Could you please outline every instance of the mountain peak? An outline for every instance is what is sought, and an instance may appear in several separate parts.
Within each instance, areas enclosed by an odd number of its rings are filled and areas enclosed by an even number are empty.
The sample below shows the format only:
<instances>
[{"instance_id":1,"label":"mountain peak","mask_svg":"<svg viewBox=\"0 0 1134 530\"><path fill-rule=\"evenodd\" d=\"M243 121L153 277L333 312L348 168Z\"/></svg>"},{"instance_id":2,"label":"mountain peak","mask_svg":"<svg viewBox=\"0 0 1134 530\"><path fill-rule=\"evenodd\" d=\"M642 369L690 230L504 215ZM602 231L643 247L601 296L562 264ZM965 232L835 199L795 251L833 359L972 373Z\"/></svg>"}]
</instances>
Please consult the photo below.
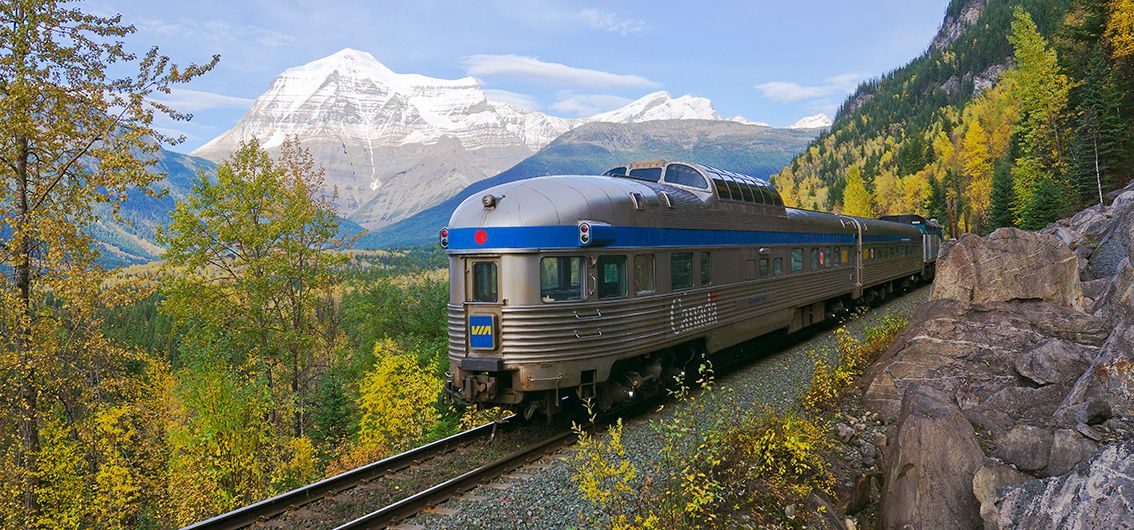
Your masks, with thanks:
<instances>
[{"instance_id":1,"label":"mountain peak","mask_svg":"<svg viewBox=\"0 0 1134 530\"><path fill-rule=\"evenodd\" d=\"M588 121L612 122L617 123L632 123L657 120L691 119L721 120L720 116L713 107L712 103L709 99L690 95L673 98L665 91L658 91L643 96L621 108L591 116Z\"/></svg>"},{"instance_id":2,"label":"mountain peak","mask_svg":"<svg viewBox=\"0 0 1134 530\"><path fill-rule=\"evenodd\" d=\"M807 116L800 119L788 127L792 129L805 129L830 127L834 121L824 113L820 113L812 116Z\"/></svg>"}]
</instances>

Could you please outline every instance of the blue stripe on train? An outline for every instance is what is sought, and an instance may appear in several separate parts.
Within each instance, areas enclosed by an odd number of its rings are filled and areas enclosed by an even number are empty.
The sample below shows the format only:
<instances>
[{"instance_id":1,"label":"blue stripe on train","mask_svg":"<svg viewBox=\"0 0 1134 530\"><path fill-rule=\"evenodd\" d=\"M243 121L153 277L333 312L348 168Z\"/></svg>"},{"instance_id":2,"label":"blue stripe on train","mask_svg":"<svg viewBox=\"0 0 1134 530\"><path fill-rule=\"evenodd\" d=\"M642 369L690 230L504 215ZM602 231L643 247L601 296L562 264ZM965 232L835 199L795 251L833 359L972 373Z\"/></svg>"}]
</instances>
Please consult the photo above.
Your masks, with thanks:
<instances>
[{"instance_id":1,"label":"blue stripe on train","mask_svg":"<svg viewBox=\"0 0 1134 530\"><path fill-rule=\"evenodd\" d=\"M828 244L854 244L854 234L847 234L722 230L709 230L615 226L608 228L614 232L613 241L606 248L768 245L798 244L803 245ZM580 248L578 226L558 226L449 228L449 250L459 250L529 248L550 249L569 249ZM868 236L864 238L866 242L887 242L914 241L909 236ZM484 243L476 242L476 233L483 230Z\"/></svg>"}]
</instances>

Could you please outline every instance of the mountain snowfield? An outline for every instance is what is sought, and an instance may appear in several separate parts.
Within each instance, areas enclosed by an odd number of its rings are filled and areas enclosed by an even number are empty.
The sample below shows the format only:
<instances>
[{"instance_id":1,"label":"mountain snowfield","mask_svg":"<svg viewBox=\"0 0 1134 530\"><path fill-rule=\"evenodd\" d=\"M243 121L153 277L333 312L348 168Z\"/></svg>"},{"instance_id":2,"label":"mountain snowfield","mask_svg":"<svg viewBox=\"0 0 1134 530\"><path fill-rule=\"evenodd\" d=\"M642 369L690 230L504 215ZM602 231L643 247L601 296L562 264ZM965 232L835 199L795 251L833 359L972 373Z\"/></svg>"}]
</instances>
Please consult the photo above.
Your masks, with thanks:
<instances>
[{"instance_id":1,"label":"mountain snowfield","mask_svg":"<svg viewBox=\"0 0 1134 530\"><path fill-rule=\"evenodd\" d=\"M256 138L268 149L277 149L287 135L296 135L326 169L327 184L337 189L337 206L343 215L369 229L393 223L440 202L473 183L503 172L575 127L592 122L636 123L659 120L723 120L708 99L689 95L673 98L666 92L651 93L618 109L583 119L561 118L491 100L472 77L450 80L394 72L367 52L345 49L329 56L282 72L234 127L191 153L218 163L236 150L241 142ZM739 116L728 120L755 126L768 126ZM813 116L795 125L804 127L826 126L812 124Z\"/></svg>"},{"instance_id":2,"label":"mountain snowfield","mask_svg":"<svg viewBox=\"0 0 1134 530\"><path fill-rule=\"evenodd\" d=\"M833 120L824 113L820 113L815 115L802 118L791 125L787 128L796 129L808 129L829 127L833 124Z\"/></svg>"}]
</instances>

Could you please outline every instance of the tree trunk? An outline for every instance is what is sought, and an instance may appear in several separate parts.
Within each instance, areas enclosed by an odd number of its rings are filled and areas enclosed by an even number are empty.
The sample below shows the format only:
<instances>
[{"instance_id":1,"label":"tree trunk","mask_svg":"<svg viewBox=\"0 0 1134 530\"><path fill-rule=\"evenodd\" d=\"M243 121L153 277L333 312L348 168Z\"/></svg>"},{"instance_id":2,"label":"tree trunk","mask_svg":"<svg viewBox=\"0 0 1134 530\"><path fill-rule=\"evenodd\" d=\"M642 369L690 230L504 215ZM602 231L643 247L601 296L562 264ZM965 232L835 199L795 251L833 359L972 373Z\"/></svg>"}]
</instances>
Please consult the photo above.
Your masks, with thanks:
<instances>
[{"instance_id":1,"label":"tree trunk","mask_svg":"<svg viewBox=\"0 0 1134 530\"><path fill-rule=\"evenodd\" d=\"M18 137L16 141L18 152L16 162L16 196L17 216L15 229L19 238L17 255L14 266L15 281L19 299L16 345L17 361L22 372L20 379L20 435L23 448L22 465L26 474L23 499L24 507L29 517L38 510L35 490L38 485L37 470L37 455L39 450L38 429L37 396L35 385L35 372L31 342L31 239L28 230L30 222L28 176L29 143L27 137Z\"/></svg>"},{"instance_id":2,"label":"tree trunk","mask_svg":"<svg viewBox=\"0 0 1134 530\"><path fill-rule=\"evenodd\" d=\"M1093 136L1094 154L1094 162L1099 198L1100 212L1103 205L1104 199L1101 184L1101 174L1099 165L1098 144L1098 137L1097 134Z\"/></svg>"}]
</instances>

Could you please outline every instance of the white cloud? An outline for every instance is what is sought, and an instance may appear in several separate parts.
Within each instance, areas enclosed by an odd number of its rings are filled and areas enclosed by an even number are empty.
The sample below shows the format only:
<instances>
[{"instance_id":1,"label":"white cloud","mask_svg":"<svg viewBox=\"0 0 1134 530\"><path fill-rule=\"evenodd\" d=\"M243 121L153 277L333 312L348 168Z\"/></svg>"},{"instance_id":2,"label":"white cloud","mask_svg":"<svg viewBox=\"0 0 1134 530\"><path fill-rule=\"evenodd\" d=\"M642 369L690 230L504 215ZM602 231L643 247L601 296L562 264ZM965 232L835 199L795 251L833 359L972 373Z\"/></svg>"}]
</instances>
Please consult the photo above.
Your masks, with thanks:
<instances>
[{"instance_id":1,"label":"white cloud","mask_svg":"<svg viewBox=\"0 0 1134 530\"><path fill-rule=\"evenodd\" d=\"M647 28L645 20L620 19L616 13L608 12L595 8L585 8L576 13L587 24L593 28L604 30L610 32L618 33L624 36L639 34Z\"/></svg>"},{"instance_id":2,"label":"white cloud","mask_svg":"<svg viewBox=\"0 0 1134 530\"><path fill-rule=\"evenodd\" d=\"M297 37L282 32L253 25L233 26L226 22L217 20L196 20L184 18L174 21L169 21L158 19L145 20L137 24L140 30L162 35L175 36L180 38L201 40L209 42L244 41L251 40L263 46L273 48L299 45L300 41Z\"/></svg>"},{"instance_id":3,"label":"white cloud","mask_svg":"<svg viewBox=\"0 0 1134 530\"><path fill-rule=\"evenodd\" d=\"M587 95L567 95L551 105L552 110L562 114L579 117L588 117L600 113L616 109L630 103L633 99L612 95L591 94Z\"/></svg>"},{"instance_id":4,"label":"white cloud","mask_svg":"<svg viewBox=\"0 0 1134 530\"><path fill-rule=\"evenodd\" d=\"M550 83L588 86L593 87L653 87L659 85L643 76L624 74L618 74L597 70L573 67L558 63L547 62L531 57L515 55L475 55L464 58L464 63L468 74L474 76L506 76L524 78Z\"/></svg>"},{"instance_id":5,"label":"white cloud","mask_svg":"<svg viewBox=\"0 0 1134 530\"><path fill-rule=\"evenodd\" d=\"M531 95L500 89L482 89L486 96L490 101L508 104L513 106L535 111L539 106L538 101Z\"/></svg>"},{"instance_id":6,"label":"white cloud","mask_svg":"<svg viewBox=\"0 0 1134 530\"><path fill-rule=\"evenodd\" d=\"M152 98L158 101L168 105L180 112L195 112L208 109L219 108L248 108L254 103L254 99L223 95L209 92L179 88L172 88L170 94L163 94Z\"/></svg>"},{"instance_id":7,"label":"white cloud","mask_svg":"<svg viewBox=\"0 0 1134 530\"><path fill-rule=\"evenodd\" d=\"M794 82L784 81L776 81L764 83L754 86L767 98L777 102L783 103L822 98L835 95L842 95L851 92L863 78L863 74L847 73L828 78L822 84L814 85L802 85Z\"/></svg>"}]
</instances>

